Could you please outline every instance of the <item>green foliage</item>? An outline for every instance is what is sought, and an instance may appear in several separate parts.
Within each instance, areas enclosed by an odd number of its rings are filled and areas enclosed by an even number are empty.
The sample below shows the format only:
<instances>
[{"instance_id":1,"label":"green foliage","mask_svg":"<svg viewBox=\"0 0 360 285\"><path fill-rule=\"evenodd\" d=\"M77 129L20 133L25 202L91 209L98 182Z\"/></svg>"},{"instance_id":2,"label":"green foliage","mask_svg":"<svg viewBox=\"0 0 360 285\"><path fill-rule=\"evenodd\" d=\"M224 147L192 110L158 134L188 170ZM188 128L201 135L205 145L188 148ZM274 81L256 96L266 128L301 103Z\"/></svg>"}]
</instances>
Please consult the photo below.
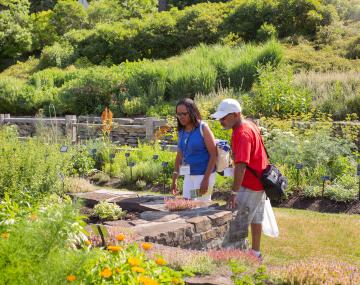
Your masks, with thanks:
<instances>
[{"instance_id":1,"label":"green foliage","mask_svg":"<svg viewBox=\"0 0 360 285\"><path fill-rule=\"evenodd\" d=\"M312 104L314 108L324 113L331 114L333 119L340 120L346 118L348 114L354 113L360 115L360 74L357 72L334 72L320 73L310 72L308 73L300 73L295 76L295 84L301 88L306 88L311 93L313 100Z\"/></svg>"},{"instance_id":2,"label":"green foliage","mask_svg":"<svg viewBox=\"0 0 360 285\"><path fill-rule=\"evenodd\" d=\"M40 61L39 65L40 63L41 68L52 67L65 67L72 63L75 59L75 52L73 47L70 43L66 42L61 43L55 42L52 46L48 46L43 49L41 54Z\"/></svg>"},{"instance_id":3,"label":"green foliage","mask_svg":"<svg viewBox=\"0 0 360 285\"><path fill-rule=\"evenodd\" d=\"M347 57L351 59L360 59L360 36L359 36L352 41L347 48Z\"/></svg>"},{"instance_id":4,"label":"green foliage","mask_svg":"<svg viewBox=\"0 0 360 285\"><path fill-rule=\"evenodd\" d=\"M32 214L27 215L8 228L8 239L0 238L0 279L4 282L10 284L64 284L67 272L76 270L82 265L85 254L89 257L93 254L80 251L69 250L68 246L78 243L86 237L83 232L84 225L77 209L72 204L71 200L63 200L55 197L46 200L37 212L34 208Z\"/></svg>"},{"instance_id":5,"label":"green foliage","mask_svg":"<svg viewBox=\"0 0 360 285\"><path fill-rule=\"evenodd\" d=\"M285 116L289 114L300 113L305 113L309 111L311 103L311 95L307 90L296 87L293 81L293 75L291 69L282 67L274 70L271 66L266 66L259 69L259 78L253 89L253 98L254 110L261 113L266 116L276 115L277 116Z\"/></svg>"},{"instance_id":6,"label":"green foliage","mask_svg":"<svg viewBox=\"0 0 360 285\"><path fill-rule=\"evenodd\" d=\"M20 142L14 129L10 127L3 127L0 131L0 153L2 162L0 165L0 198L4 197L7 192L12 200L22 206L35 203L45 196L51 193L62 193L62 183L59 174L66 175L71 170L70 158L75 150L71 150L67 153L59 153L60 145L56 144L45 144L40 140L35 138Z\"/></svg>"},{"instance_id":7,"label":"green foliage","mask_svg":"<svg viewBox=\"0 0 360 285\"><path fill-rule=\"evenodd\" d=\"M259 266L256 270L255 272L252 272L251 268L235 260L230 260L229 265L230 268L232 272L232 279L235 285L265 285L269 277L266 273L266 267L264 266Z\"/></svg>"},{"instance_id":8,"label":"green foliage","mask_svg":"<svg viewBox=\"0 0 360 285\"><path fill-rule=\"evenodd\" d=\"M258 41L263 42L273 39L274 39L277 37L277 33L276 28L274 25L265 23L257 30L256 38Z\"/></svg>"},{"instance_id":9,"label":"green foliage","mask_svg":"<svg viewBox=\"0 0 360 285\"><path fill-rule=\"evenodd\" d=\"M51 20L54 13L50 10L48 11L43 11L35 14L31 14L31 19L33 24L32 37L32 50L41 50L44 46L52 45L55 41L59 39L59 37L56 32L55 27L52 25Z\"/></svg>"},{"instance_id":10,"label":"green foliage","mask_svg":"<svg viewBox=\"0 0 360 285\"><path fill-rule=\"evenodd\" d=\"M358 191L358 187L356 183L356 155L353 151L357 148L351 141L345 139L331 136L331 124L319 120L318 125L305 129L301 127L289 131L285 124L268 119L264 120L265 124L271 126L272 131L265 135L267 149L273 163L279 166L289 182L289 187L288 194L291 194L294 189L304 189L304 195L310 197L318 197L322 195L322 176L330 176L330 182L326 185L325 196L336 201L347 201L356 199L356 194ZM302 163L304 167L299 173L295 168L296 163ZM279 130L279 125L284 131Z\"/></svg>"},{"instance_id":11,"label":"green foliage","mask_svg":"<svg viewBox=\"0 0 360 285\"><path fill-rule=\"evenodd\" d=\"M101 220L117 220L126 215L126 211L122 211L121 207L120 207L115 203L110 203L106 201L102 201L94 206L94 215L98 216Z\"/></svg>"},{"instance_id":12,"label":"green foliage","mask_svg":"<svg viewBox=\"0 0 360 285\"><path fill-rule=\"evenodd\" d=\"M71 158L72 169L71 170L72 174L85 175L87 175L90 171L94 169L95 162L91 156L89 152L85 146L79 146L76 151L74 155Z\"/></svg>"},{"instance_id":13,"label":"green foliage","mask_svg":"<svg viewBox=\"0 0 360 285\"><path fill-rule=\"evenodd\" d=\"M87 25L88 18L86 11L82 5L78 1L70 0L59 0L56 4L53 10L53 14L51 18L52 25L54 26L58 34L62 35L69 31L73 29L81 29Z\"/></svg>"},{"instance_id":14,"label":"green foliage","mask_svg":"<svg viewBox=\"0 0 360 285\"><path fill-rule=\"evenodd\" d=\"M57 2L57 0L30 0L30 9L31 13L35 13L43 11L47 11L53 9Z\"/></svg>"},{"instance_id":15,"label":"green foliage","mask_svg":"<svg viewBox=\"0 0 360 285\"><path fill-rule=\"evenodd\" d=\"M0 14L0 57L16 57L22 54L31 50L32 43L32 39L31 34L32 24L29 15L28 16L30 4L28 0L15 0L11 1L1 1L2 10Z\"/></svg>"},{"instance_id":16,"label":"green foliage","mask_svg":"<svg viewBox=\"0 0 360 285\"><path fill-rule=\"evenodd\" d=\"M153 0L144 0L140 1L132 0L121 1L103 0L92 0L87 10L89 21L92 26L94 26L99 23L111 23L113 22L131 18L139 17L139 18L148 13L153 13L157 11L157 1Z\"/></svg>"},{"instance_id":17,"label":"green foliage","mask_svg":"<svg viewBox=\"0 0 360 285\"><path fill-rule=\"evenodd\" d=\"M95 67L76 74L76 79L69 81L63 85L59 91L59 97L60 103L59 108L61 113L90 114L99 114L103 111L105 107L110 106L113 98L114 94L119 94L119 88L121 85L120 74L114 72L110 69L99 67Z\"/></svg>"}]
</instances>

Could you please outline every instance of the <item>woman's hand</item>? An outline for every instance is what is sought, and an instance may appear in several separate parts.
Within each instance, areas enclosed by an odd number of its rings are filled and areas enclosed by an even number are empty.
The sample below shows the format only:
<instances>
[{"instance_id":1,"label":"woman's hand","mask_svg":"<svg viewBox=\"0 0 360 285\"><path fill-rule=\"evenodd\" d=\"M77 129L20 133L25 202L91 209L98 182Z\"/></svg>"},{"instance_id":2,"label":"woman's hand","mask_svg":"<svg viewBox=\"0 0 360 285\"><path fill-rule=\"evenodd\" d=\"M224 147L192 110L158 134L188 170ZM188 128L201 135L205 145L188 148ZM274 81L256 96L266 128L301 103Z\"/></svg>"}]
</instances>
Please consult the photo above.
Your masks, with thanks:
<instances>
[{"instance_id":1,"label":"woman's hand","mask_svg":"<svg viewBox=\"0 0 360 285\"><path fill-rule=\"evenodd\" d=\"M200 189L199 194L202 195L206 194L208 190L209 184L209 178L206 178L204 177L200 185Z\"/></svg>"},{"instance_id":2,"label":"woman's hand","mask_svg":"<svg viewBox=\"0 0 360 285\"><path fill-rule=\"evenodd\" d=\"M179 191L177 186L175 182L175 184L173 183L171 187L172 194L175 196L179 195L180 191Z\"/></svg>"}]
</instances>

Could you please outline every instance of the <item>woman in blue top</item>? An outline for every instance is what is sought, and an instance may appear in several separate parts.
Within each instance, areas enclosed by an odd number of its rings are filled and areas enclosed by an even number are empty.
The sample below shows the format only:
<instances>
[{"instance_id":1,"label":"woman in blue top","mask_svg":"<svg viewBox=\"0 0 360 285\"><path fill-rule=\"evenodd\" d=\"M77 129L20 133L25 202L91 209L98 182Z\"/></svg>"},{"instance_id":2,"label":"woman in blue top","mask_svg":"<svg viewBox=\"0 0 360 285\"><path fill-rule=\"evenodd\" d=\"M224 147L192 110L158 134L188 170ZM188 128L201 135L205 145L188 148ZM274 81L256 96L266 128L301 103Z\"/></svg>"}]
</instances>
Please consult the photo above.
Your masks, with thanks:
<instances>
[{"instance_id":1,"label":"woman in blue top","mask_svg":"<svg viewBox=\"0 0 360 285\"><path fill-rule=\"evenodd\" d=\"M177 179L179 175L184 175L183 197L188 199L207 200L211 200L211 194L215 181L215 166L217 153L215 141L214 137L209 127L201 121L201 115L193 100L187 98L178 102L176 106L176 114L178 125L178 148L172 180L172 190L174 195L179 193L177 186Z\"/></svg>"}]
</instances>

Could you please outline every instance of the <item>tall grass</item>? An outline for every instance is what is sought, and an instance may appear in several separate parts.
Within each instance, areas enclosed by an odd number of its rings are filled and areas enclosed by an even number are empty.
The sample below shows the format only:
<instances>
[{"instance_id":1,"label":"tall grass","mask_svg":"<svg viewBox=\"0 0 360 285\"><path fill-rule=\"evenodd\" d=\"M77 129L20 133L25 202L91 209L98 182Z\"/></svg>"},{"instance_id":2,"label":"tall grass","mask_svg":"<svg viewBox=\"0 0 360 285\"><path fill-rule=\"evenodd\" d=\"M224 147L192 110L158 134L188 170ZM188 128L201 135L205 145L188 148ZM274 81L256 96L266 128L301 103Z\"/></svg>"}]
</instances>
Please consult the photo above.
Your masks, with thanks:
<instances>
[{"instance_id":1,"label":"tall grass","mask_svg":"<svg viewBox=\"0 0 360 285\"><path fill-rule=\"evenodd\" d=\"M360 113L360 72L329 72L323 73L309 72L305 73L303 72L295 75L295 83L299 86L307 88L312 93L313 101L313 106L323 112L332 114L335 119L341 119L345 118L347 114L356 113L359 117Z\"/></svg>"}]
</instances>

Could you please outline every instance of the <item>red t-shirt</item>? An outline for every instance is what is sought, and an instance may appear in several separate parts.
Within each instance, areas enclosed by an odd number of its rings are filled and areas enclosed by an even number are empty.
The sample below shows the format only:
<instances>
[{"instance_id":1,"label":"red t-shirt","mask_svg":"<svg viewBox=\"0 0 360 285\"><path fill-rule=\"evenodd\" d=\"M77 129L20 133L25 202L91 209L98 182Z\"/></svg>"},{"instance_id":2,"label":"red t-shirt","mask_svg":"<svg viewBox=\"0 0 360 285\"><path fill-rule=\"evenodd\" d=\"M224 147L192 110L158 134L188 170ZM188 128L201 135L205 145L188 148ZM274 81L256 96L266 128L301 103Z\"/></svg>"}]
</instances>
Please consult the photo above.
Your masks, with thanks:
<instances>
[{"instance_id":1,"label":"red t-shirt","mask_svg":"<svg viewBox=\"0 0 360 285\"><path fill-rule=\"evenodd\" d=\"M264 146L263 147L260 131L254 123L247 121L243 121L241 125L233 129L232 138L232 148L234 163L244 163L254 170L260 176L263 171L269 163ZM263 190L263 186L259 179L248 169L246 169L243 181L242 186L254 191L259 191Z\"/></svg>"}]
</instances>

